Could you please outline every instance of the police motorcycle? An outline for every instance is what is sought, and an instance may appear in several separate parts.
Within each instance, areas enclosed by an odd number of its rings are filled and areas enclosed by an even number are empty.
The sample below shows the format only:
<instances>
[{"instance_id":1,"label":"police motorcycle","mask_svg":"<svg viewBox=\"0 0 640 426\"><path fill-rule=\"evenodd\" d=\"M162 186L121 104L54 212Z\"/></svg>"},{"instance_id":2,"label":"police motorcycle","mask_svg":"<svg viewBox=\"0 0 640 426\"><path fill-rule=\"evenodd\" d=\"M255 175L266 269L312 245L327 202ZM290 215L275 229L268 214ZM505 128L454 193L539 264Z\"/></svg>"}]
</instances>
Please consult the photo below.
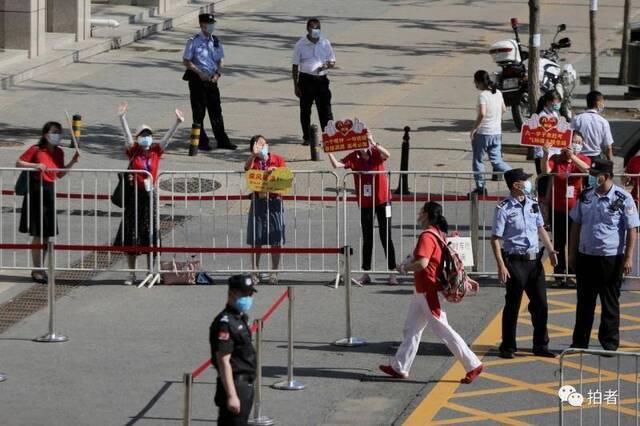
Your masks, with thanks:
<instances>
[{"instance_id":1,"label":"police motorcycle","mask_svg":"<svg viewBox=\"0 0 640 426\"><path fill-rule=\"evenodd\" d=\"M497 86L502 93L506 105L511 108L515 127L520 130L524 121L531 115L528 97L528 87L527 60L529 56L521 44L518 31L518 22L517 18L511 18L511 24L515 35L515 39L499 41L490 47L490 54L495 63L499 64L500 70L495 75ZM566 30L566 25L562 24L557 27L557 30L549 49L541 50L540 67L540 89L543 94L556 91L561 95L562 103L560 112L568 121L572 119L572 94L577 84L578 79L577 72L571 64L559 65L565 60L560 58L559 51L571 46L570 38L562 38L556 41L559 34Z\"/></svg>"}]
</instances>

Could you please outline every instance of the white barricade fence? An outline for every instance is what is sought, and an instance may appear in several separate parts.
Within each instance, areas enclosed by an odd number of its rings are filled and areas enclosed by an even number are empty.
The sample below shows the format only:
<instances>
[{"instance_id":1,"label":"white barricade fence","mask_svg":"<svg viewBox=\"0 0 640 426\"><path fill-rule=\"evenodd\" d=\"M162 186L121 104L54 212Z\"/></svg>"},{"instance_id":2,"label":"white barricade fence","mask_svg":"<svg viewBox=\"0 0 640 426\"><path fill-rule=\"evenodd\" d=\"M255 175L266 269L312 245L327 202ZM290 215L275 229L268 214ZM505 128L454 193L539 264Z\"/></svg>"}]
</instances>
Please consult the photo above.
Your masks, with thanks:
<instances>
[{"instance_id":1,"label":"white barricade fence","mask_svg":"<svg viewBox=\"0 0 640 426\"><path fill-rule=\"evenodd\" d=\"M57 247L55 259L55 269L59 271L130 271L119 248L112 246L130 242L138 246L140 241L152 241L151 236L152 229L142 224L152 224L153 198L141 185L123 185L121 208L114 205L110 198L118 183L118 175L122 172L141 183L152 177L146 171L73 169L67 170L49 170L47 172L65 174L50 184L43 183L38 179L27 179L27 195L16 195L14 191L20 172L40 173L22 168L0 168L0 245L0 267L4 269L26 269L31 270L46 269L41 265L35 265L28 246L34 242L45 241L48 232L54 236ZM150 272L149 266L144 262L138 262L137 271ZM124 241L115 243L120 226ZM23 229L26 233L20 232L20 220L23 219ZM29 228L35 233L35 238L29 235ZM27 245L23 247L10 247L17 244ZM131 215L127 221L122 219L127 215ZM41 260L43 250L38 251Z\"/></svg>"},{"instance_id":2,"label":"white barricade fence","mask_svg":"<svg viewBox=\"0 0 640 426\"><path fill-rule=\"evenodd\" d=\"M632 352L579 349L570 348L564 351L559 358L560 369L558 390L559 424L582 425L624 425L640 423L639 375L640 353Z\"/></svg>"},{"instance_id":3,"label":"white barricade fence","mask_svg":"<svg viewBox=\"0 0 640 426\"><path fill-rule=\"evenodd\" d=\"M184 247L203 248L187 253L162 252L157 264L158 272L171 272L173 263L190 261L197 262L200 270L211 273L253 272L318 273L339 274L339 255L334 252L339 247L339 182L336 174L328 171L293 171L294 178L291 189L287 193L279 195L259 196L248 190L244 172L220 171L167 171L159 174L156 193L158 222L166 229L160 246L167 249ZM277 255L272 253L262 253L259 265L253 265L254 254L247 252L260 247L265 250L279 247L292 252L279 254L280 262L276 269L273 261ZM330 254L321 251L329 248L335 250ZM295 249L307 249L305 253L296 253Z\"/></svg>"},{"instance_id":4,"label":"white barricade fence","mask_svg":"<svg viewBox=\"0 0 640 426\"><path fill-rule=\"evenodd\" d=\"M474 267L467 266L469 274L492 276L497 275L497 268L490 245L492 224L496 205L510 194L501 173L483 173L487 195L469 194L475 189L474 172L438 172L420 171L404 172L387 171L383 172L348 172L343 178L343 203L342 207L343 227L343 240L352 245L357 252L353 259L353 271L357 273L387 274L394 262L387 262L381 240L389 247L393 244L395 254L395 263L400 264L406 256L412 254L422 227L417 222L420 210L427 201L434 201L440 203L449 225L449 235L471 238L473 246ZM378 207L377 215L371 208L363 209L358 206L355 180L365 178L370 182L359 186L361 198L370 198L379 192L380 182L372 177L377 175L387 176L390 206ZM371 265L368 265L363 242L371 241ZM398 184L402 175L407 176L409 193L405 193L402 185ZM380 220L389 222L391 232L383 233L380 227ZM365 231L360 225L365 222ZM368 226L372 221L376 226ZM363 238L368 232L369 238Z\"/></svg>"},{"instance_id":5,"label":"white barricade fence","mask_svg":"<svg viewBox=\"0 0 640 426\"><path fill-rule=\"evenodd\" d=\"M570 230L572 222L570 215L571 210L579 198L581 191L588 187L588 174L543 174L536 177L536 190L546 226L555 248L559 253L560 262L553 275L558 280L575 279L574 271L569 270L568 261L567 262ZM636 201L640 198L637 194L633 194L632 187L636 187L635 192L639 191L637 183L640 179L640 175L624 175L614 176L615 183L630 192ZM634 255L634 265L632 273L625 278L632 284L630 289L640 289L639 281L640 277L640 244L636 244Z\"/></svg>"}]
</instances>

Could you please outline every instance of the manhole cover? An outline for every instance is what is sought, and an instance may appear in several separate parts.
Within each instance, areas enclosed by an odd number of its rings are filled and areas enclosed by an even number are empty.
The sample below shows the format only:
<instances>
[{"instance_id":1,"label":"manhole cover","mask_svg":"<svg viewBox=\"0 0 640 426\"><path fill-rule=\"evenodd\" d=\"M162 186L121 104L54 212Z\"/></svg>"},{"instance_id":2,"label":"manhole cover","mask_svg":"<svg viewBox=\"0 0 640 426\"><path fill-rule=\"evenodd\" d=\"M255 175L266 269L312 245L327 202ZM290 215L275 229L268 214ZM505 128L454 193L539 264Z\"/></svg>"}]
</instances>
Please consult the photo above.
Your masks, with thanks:
<instances>
[{"instance_id":1,"label":"manhole cover","mask_svg":"<svg viewBox=\"0 0 640 426\"><path fill-rule=\"evenodd\" d=\"M190 193L188 194L197 193L206 193L213 192L221 188L221 184L215 180L192 177L190 178L181 178L165 179L160 182L159 186L161 190L174 193Z\"/></svg>"}]
</instances>

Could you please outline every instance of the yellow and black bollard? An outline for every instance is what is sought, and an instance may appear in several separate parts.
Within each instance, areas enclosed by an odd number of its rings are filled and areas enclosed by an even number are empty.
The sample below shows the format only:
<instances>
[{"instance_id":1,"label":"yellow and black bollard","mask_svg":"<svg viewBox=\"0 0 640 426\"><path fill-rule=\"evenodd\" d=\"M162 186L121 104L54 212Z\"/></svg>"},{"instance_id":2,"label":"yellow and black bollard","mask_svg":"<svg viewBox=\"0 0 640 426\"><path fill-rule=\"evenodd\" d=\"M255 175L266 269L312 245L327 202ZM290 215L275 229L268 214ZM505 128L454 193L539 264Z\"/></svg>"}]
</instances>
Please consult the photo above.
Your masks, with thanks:
<instances>
[{"instance_id":1,"label":"yellow and black bollard","mask_svg":"<svg viewBox=\"0 0 640 426\"><path fill-rule=\"evenodd\" d=\"M72 118L72 129L74 136L77 140L80 138L81 134L82 123L82 119L81 115L77 114L74 114Z\"/></svg>"},{"instance_id":2,"label":"yellow and black bollard","mask_svg":"<svg viewBox=\"0 0 640 426\"><path fill-rule=\"evenodd\" d=\"M200 136L201 128L199 124L194 123L192 126L190 138L189 156L196 156L198 153L198 149Z\"/></svg>"},{"instance_id":3,"label":"yellow and black bollard","mask_svg":"<svg viewBox=\"0 0 640 426\"><path fill-rule=\"evenodd\" d=\"M309 142L311 159L313 161L322 161L321 155L322 143L321 135L319 129L317 125L313 124L310 128L311 137Z\"/></svg>"}]
</instances>

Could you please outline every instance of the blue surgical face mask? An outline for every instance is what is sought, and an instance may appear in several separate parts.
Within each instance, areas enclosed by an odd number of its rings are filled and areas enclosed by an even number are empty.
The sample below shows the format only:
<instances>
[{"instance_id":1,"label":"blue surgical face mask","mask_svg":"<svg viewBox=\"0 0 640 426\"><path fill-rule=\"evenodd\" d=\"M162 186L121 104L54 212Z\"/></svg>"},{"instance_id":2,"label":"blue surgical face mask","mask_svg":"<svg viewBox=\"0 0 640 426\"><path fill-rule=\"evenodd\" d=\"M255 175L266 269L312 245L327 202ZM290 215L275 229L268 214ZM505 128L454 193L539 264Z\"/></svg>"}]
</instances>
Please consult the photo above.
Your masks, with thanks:
<instances>
[{"instance_id":1,"label":"blue surgical face mask","mask_svg":"<svg viewBox=\"0 0 640 426\"><path fill-rule=\"evenodd\" d=\"M316 39L320 39L321 35L321 31L319 28L315 28L311 30L311 37Z\"/></svg>"},{"instance_id":2,"label":"blue surgical face mask","mask_svg":"<svg viewBox=\"0 0 640 426\"><path fill-rule=\"evenodd\" d=\"M49 141L52 145L56 146L60 144L62 135L59 133L48 133L48 139Z\"/></svg>"},{"instance_id":3,"label":"blue surgical face mask","mask_svg":"<svg viewBox=\"0 0 640 426\"><path fill-rule=\"evenodd\" d=\"M598 184L597 180L597 176L589 175L588 178L588 186L595 186Z\"/></svg>"},{"instance_id":4,"label":"blue surgical face mask","mask_svg":"<svg viewBox=\"0 0 640 426\"><path fill-rule=\"evenodd\" d=\"M144 148L147 149L150 147L153 142L153 140L152 136L148 135L148 136L139 137L138 140L138 144Z\"/></svg>"},{"instance_id":5,"label":"blue surgical face mask","mask_svg":"<svg viewBox=\"0 0 640 426\"><path fill-rule=\"evenodd\" d=\"M529 195L531 193L532 189L532 185L531 181L527 180L524 184L523 191L525 195Z\"/></svg>"},{"instance_id":6,"label":"blue surgical face mask","mask_svg":"<svg viewBox=\"0 0 640 426\"><path fill-rule=\"evenodd\" d=\"M556 111L560 111L561 107L561 103L554 103L553 105L553 109Z\"/></svg>"},{"instance_id":7,"label":"blue surgical face mask","mask_svg":"<svg viewBox=\"0 0 640 426\"><path fill-rule=\"evenodd\" d=\"M265 159L267 158L269 152L268 147L267 145L263 145L262 149L261 147L260 155Z\"/></svg>"},{"instance_id":8,"label":"blue surgical face mask","mask_svg":"<svg viewBox=\"0 0 640 426\"><path fill-rule=\"evenodd\" d=\"M572 145L572 149L575 154L580 153L582 149L582 144L577 143L573 143Z\"/></svg>"},{"instance_id":9,"label":"blue surgical face mask","mask_svg":"<svg viewBox=\"0 0 640 426\"><path fill-rule=\"evenodd\" d=\"M245 296L237 299L234 304L234 307L241 312L245 313L249 311L251 309L253 302L253 298L250 296Z\"/></svg>"},{"instance_id":10,"label":"blue surgical face mask","mask_svg":"<svg viewBox=\"0 0 640 426\"><path fill-rule=\"evenodd\" d=\"M213 34L215 30L215 24L213 23L208 23L206 29L207 27L207 31L209 34Z\"/></svg>"}]
</instances>

